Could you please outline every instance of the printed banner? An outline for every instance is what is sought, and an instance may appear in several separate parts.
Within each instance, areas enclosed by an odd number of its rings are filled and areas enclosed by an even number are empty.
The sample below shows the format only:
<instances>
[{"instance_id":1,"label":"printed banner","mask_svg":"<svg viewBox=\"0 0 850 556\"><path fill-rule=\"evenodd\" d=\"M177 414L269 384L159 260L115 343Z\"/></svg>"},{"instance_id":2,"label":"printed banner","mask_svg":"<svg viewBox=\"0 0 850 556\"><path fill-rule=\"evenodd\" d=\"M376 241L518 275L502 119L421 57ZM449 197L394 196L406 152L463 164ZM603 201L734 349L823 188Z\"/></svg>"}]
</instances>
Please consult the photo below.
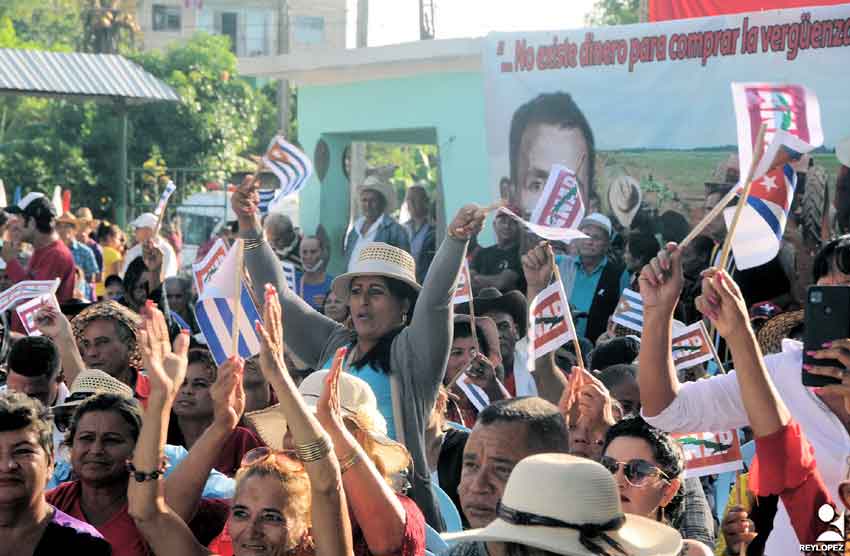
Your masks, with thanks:
<instances>
[{"instance_id":1,"label":"printed banner","mask_svg":"<svg viewBox=\"0 0 850 556\"><path fill-rule=\"evenodd\" d=\"M468 263L465 258L459 272L457 285L455 291L453 299L453 304L460 304L469 302L472 298L471 281Z\"/></svg>"},{"instance_id":2,"label":"printed banner","mask_svg":"<svg viewBox=\"0 0 850 556\"><path fill-rule=\"evenodd\" d=\"M574 338L575 333L571 328L565 312L571 310L561 280L556 280L535 297L529 307L529 320L528 335L529 339L528 354L528 367L530 371L534 369L534 360L557 349Z\"/></svg>"},{"instance_id":3,"label":"printed banner","mask_svg":"<svg viewBox=\"0 0 850 556\"><path fill-rule=\"evenodd\" d=\"M203 293L205 285L212 277L215 271L224 259L227 253L227 248L223 240L219 237L202 260L192 265L193 277L197 291L199 295Z\"/></svg>"},{"instance_id":4,"label":"printed banner","mask_svg":"<svg viewBox=\"0 0 850 556\"><path fill-rule=\"evenodd\" d=\"M28 301L17 306L16 311L28 336L38 336L42 335L41 331L36 327L35 317L39 310L50 305L60 311L60 307L54 293L50 293L36 297Z\"/></svg>"},{"instance_id":5,"label":"printed banner","mask_svg":"<svg viewBox=\"0 0 850 556\"><path fill-rule=\"evenodd\" d=\"M717 433L695 433L675 434L671 435L681 446L685 455L685 478L698 477L743 469L743 462L737 433L735 429Z\"/></svg>"},{"instance_id":6,"label":"printed banner","mask_svg":"<svg viewBox=\"0 0 850 556\"><path fill-rule=\"evenodd\" d=\"M555 228L577 228L583 219L585 212L585 207L580 192L576 174L571 170L561 165L553 165L542 194L530 218L530 222L537 225Z\"/></svg>"},{"instance_id":7,"label":"printed banner","mask_svg":"<svg viewBox=\"0 0 850 556\"><path fill-rule=\"evenodd\" d=\"M846 69L850 46L845 23L850 17L850 3L826 7L795 8L651 23L530 32L491 33L486 37L483 60L487 147L490 171L489 191L492 197L503 196L521 217L531 214L543 192L543 183L555 163L575 170L584 203L607 199L608 186L624 176L635 179L646 192L658 184L688 191L691 198L703 197L705 182L714 181L711 173L737 149L739 132L734 103L729 93L731 83L743 83L760 103L747 110L747 125L741 132L751 143L763 119L771 118L773 129L809 128L808 143L815 144L818 132L810 126L816 108L809 93L816 92L823 118L821 133L825 149L830 152L847 133L850 111L846 93L849 80ZM793 77L793 87L785 90L759 90L751 84L772 83ZM770 116L763 110L765 97L770 98ZM744 177L749 167L743 159L740 174Z\"/></svg>"},{"instance_id":8,"label":"printed banner","mask_svg":"<svg viewBox=\"0 0 850 556\"><path fill-rule=\"evenodd\" d=\"M689 368L712 359L713 355L708 334L702 321L698 322L688 326L674 337L672 341L672 350L674 363L676 370L681 370Z\"/></svg>"},{"instance_id":9,"label":"printed banner","mask_svg":"<svg viewBox=\"0 0 850 556\"><path fill-rule=\"evenodd\" d=\"M22 301L46 294L54 294L59 287L60 281L58 278L54 280L33 281L23 281L16 284L0 293L0 312L6 311L14 307Z\"/></svg>"},{"instance_id":10,"label":"printed banner","mask_svg":"<svg viewBox=\"0 0 850 556\"><path fill-rule=\"evenodd\" d=\"M512 218L541 238L553 241L569 242L576 239L587 238L585 234L577 230L568 228L553 228L546 226L537 225L523 219L507 208L502 207L497 210L497 214L504 214Z\"/></svg>"}]
</instances>

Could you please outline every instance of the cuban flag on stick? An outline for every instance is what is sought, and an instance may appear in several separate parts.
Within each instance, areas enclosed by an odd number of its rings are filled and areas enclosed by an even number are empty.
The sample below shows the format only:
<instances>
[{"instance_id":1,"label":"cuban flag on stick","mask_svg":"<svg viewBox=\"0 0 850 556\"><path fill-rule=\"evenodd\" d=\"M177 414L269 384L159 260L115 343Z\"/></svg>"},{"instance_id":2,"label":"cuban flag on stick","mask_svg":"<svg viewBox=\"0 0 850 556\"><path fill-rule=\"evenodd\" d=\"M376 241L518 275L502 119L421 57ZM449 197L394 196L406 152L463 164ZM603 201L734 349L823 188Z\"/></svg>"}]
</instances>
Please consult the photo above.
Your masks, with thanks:
<instances>
[{"instance_id":1,"label":"cuban flag on stick","mask_svg":"<svg viewBox=\"0 0 850 556\"><path fill-rule=\"evenodd\" d=\"M776 257L779 252L786 222L793 198L796 182L796 174L790 164L783 164L754 179L746 203L731 241L732 250L736 266L740 271L766 264ZM731 227L735 212L735 207L724 209L724 217L727 227Z\"/></svg>"},{"instance_id":2,"label":"cuban flag on stick","mask_svg":"<svg viewBox=\"0 0 850 556\"><path fill-rule=\"evenodd\" d=\"M302 189L313 172L313 165L309 158L299 149L287 141L282 136L277 135L272 140L265 155L263 156L262 161L266 168L273 172L279 181L279 188L269 205L273 205L278 200L298 192Z\"/></svg>"},{"instance_id":3,"label":"cuban flag on stick","mask_svg":"<svg viewBox=\"0 0 850 556\"><path fill-rule=\"evenodd\" d=\"M162 215L172 194L173 194L176 189L176 186L173 181L169 180L166 185L161 195L157 205L153 213L158 217Z\"/></svg>"},{"instance_id":4,"label":"cuban flag on stick","mask_svg":"<svg viewBox=\"0 0 850 556\"><path fill-rule=\"evenodd\" d=\"M629 289L624 289L617 307L612 317L613 322L640 333L642 332L643 320L643 307L642 298L639 293Z\"/></svg>"},{"instance_id":5,"label":"cuban flag on stick","mask_svg":"<svg viewBox=\"0 0 850 556\"><path fill-rule=\"evenodd\" d=\"M226 359L235 353L234 345L238 343L238 354L246 359L260 352L260 340L253 324L262 318L241 273L241 263L244 247L242 240L237 240L230 249L216 272L206 285L196 306L196 318L217 365L221 365ZM234 319L234 309L237 315Z\"/></svg>"}]
</instances>

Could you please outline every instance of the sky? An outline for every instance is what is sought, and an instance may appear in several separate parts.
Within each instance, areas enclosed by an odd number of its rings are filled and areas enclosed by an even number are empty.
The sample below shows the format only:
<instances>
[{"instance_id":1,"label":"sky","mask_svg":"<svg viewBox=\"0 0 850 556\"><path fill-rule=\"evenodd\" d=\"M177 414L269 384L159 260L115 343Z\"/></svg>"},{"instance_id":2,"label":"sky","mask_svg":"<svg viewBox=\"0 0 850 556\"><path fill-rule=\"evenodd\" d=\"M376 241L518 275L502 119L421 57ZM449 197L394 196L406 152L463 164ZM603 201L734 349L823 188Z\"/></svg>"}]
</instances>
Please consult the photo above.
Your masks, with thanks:
<instances>
[{"instance_id":1,"label":"sky","mask_svg":"<svg viewBox=\"0 0 850 556\"><path fill-rule=\"evenodd\" d=\"M481 37L492 31L525 31L570 29L583 26L585 17L592 7L593 0L433 0L435 7L437 39ZM369 0L369 46L378 46L419 40L418 0ZM357 8L357 0L348 0L349 45L354 46Z\"/></svg>"}]
</instances>

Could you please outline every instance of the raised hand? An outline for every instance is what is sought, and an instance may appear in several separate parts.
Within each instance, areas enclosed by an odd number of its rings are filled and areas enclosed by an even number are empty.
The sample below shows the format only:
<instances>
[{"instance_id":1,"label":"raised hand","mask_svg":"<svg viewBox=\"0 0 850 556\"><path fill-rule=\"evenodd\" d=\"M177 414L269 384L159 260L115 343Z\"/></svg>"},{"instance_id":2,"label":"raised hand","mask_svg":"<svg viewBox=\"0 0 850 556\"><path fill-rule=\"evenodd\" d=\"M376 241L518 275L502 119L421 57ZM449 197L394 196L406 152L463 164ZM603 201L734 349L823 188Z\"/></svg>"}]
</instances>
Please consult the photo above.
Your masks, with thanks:
<instances>
[{"instance_id":1,"label":"raised hand","mask_svg":"<svg viewBox=\"0 0 850 556\"><path fill-rule=\"evenodd\" d=\"M340 348L335 355L331 369L325 380L325 386L319 399L317 405L317 417L320 423L326 431L332 434L335 432L340 433L346 429L342 417L341 406L339 399L339 379L341 375L343 367L343 361L347 352L344 348Z\"/></svg>"},{"instance_id":2,"label":"raised hand","mask_svg":"<svg viewBox=\"0 0 850 556\"><path fill-rule=\"evenodd\" d=\"M257 223L256 218L259 212L259 180L250 174L244 178L242 183L232 195L231 200L233 209L239 219L240 229L244 226L252 226Z\"/></svg>"},{"instance_id":3,"label":"raised hand","mask_svg":"<svg viewBox=\"0 0 850 556\"><path fill-rule=\"evenodd\" d=\"M475 204L468 204L461 208L448 226L448 232L451 237L464 240L468 240L479 233L482 230L487 211Z\"/></svg>"},{"instance_id":4,"label":"raised hand","mask_svg":"<svg viewBox=\"0 0 850 556\"><path fill-rule=\"evenodd\" d=\"M748 514L742 506L733 506L729 510L722 523L722 533L726 541L726 550L727 554L738 554L743 553L741 549L746 547L754 540L757 535L754 524L748 517Z\"/></svg>"},{"instance_id":5,"label":"raised hand","mask_svg":"<svg viewBox=\"0 0 850 556\"><path fill-rule=\"evenodd\" d=\"M283 358L284 352L282 313L276 289L270 284L266 284L265 301L263 311L263 323L257 321L255 325L260 337L260 355L259 360L261 370L266 380L271 381L276 377L288 372Z\"/></svg>"},{"instance_id":6,"label":"raised hand","mask_svg":"<svg viewBox=\"0 0 850 556\"><path fill-rule=\"evenodd\" d=\"M35 314L35 321L37 329L45 336L57 343L61 340L73 339L73 334L72 327L66 316L53 306L44 306Z\"/></svg>"},{"instance_id":7,"label":"raised hand","mask_svg":"<svg viewBox=\"0 0 850 556\"><path fill-rule=\"evenodd\" d=\"M738 287L729 275L725 271L714 268L710 268L703 273L702 294L696 298L696 308L711 321L721 336L728 339L731 334L738 334L750 329L749 314L743 297Z\"/></svg>"},{"instance_id":8,"label":"raised hand","mask_svg":"<svg viewBox=\"0 0 850 556\"><path fill-rule=\"evenodd\" d=\"M803 366L809 373L834 378L842 382L823 386L817 390L823 395L834 395L843 397L846 410L850 412L850 339L838 339L824 344L823 349L811 352L811 356L815 359L834 359L840 363L842 367L827 366L804 364Z\"/></svg>"},{"instance_id":9,"label":"raised hand","mask_svg":"<svg viewBox=\"0 0 850 556\"><path fill-rule=\"evenodd\" d=\"M550 283L554 270L554 262L555 258L551 246L548 242L541 242L522 256L522 265L528 286L528 292L539 292L546 288Z\"/></svg>"},{"instance_id":10,"label":"raised hand","mask_svg":"<svg viewBox=\"0 0 850 556\"><path fill-rule=\"evenodd\" d=\"M243 385L244 361L241 357L235 356L229 358L218 368L217 377L210 390L210 394L213 402L214 424L231 431L235 429L245 409L245 394Z\"/></svg>"},{"instance_id":11,"label":"raised hand","mask_svg":"<svg viewBox=\"0 0 850 556\"><path fill-rule=\"evenodd\" d=\"M149 300L141 310L143 324L139 334L138 341L144 365L151 384L152 399L157 399L169 407L174 400L185 378L187 365L187 355L189 343L189 334L188 330L182 330L175 342L173 351L169 340L168 329L163 314L156 308L154 303Z\"/></svg>"},{"instance_id":12,"label":"raised hand","mask_svg":"<svg viewBox=\"0 0 850 556\"><path fill-rule=\"evenodd\" d=\"M593 426L603 426L610 427L615 423L612 398L608 390L601 381L586 371L582 370L583 378L583 383L579 390L578 400L579 414L579 419L585 419Z\"/></svg>"},{"instance_id":13,"label":"raised hand","mask_svg":"<svg viewBox=\"0 0 850 556\"><path fill-rule=\"evenodd\" d=\"M142 246L142 257L146 267L149 271L157 275L159 275L162 268L164 255L162 249L157 246L152 239L147 239Z\"/></svg>"},{"instance_id":14,"label":"raised hand","mask_svg":"<svg viewBox=\"0 0 850 556\"><path fill-rule=\"evenodd\" d=\"M681 251L675 243L668 243L649 264L642 269L639 279L639 285L645 311L659 310L668 312L672 314L678 302L684 282L681 259Z\"/></svg>"},{"instance_id":15,"label":"raised hand","mask_svg":"<svg viewBox=\"0 0 850 556\"><path fill-rule=\"evenodd\" d=\"M474 384L486 391L491 390L496 383L496 377L495 366L483 353L477 353L465 370L466 378L468 383Z\"/></svg>"}]
</instances>

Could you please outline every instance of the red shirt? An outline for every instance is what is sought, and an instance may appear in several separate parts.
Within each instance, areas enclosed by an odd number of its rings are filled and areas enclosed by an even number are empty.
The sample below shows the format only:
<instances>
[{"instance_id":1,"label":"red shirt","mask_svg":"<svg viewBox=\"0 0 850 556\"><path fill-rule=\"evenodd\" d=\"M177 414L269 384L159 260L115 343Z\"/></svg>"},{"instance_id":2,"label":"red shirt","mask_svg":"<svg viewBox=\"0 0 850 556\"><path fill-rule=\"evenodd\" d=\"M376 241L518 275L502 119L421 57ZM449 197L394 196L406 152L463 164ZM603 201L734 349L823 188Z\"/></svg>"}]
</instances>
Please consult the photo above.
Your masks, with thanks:
<instances>
[{"instance_id":1,"label":"red shirt","mask_svg":"<svg viewBox=\"0 0 850 556\"><path fill-rule=\"evenodd\" d=\"M113 556L149 556L153 554L128 512L128 507L126 504L107 521L95 527L111 545ZM48 502L67 514L82 521L88 522L81 508L81 485L79 481L71 481L60 485L46 493L46 498Z\"/></svg>"},{"instance_id":2,"label":"red shirt","mask_svg":"<svg viewBox=\"0 0 850 556\"><path fill-rule=\"evenodd\" d=\"M809 443L797 423L792 419L785 427L770 435L756 439L756 457L750 470L749 485L750 491L759 496L779 495L786 509L800 543L807 544L814 544L820 534L828 529L828 525L818 519L818 511L823 504L832 504L832 500L817 468L813 448ZM761 461L769 462L769 465L762 465Z\"/></svg>"},{"instance_id":3,"label":"red shirt","mask_svg":"<svg viewBox=\"0 0 850 556\"><path fill-rule=\"evenodd\" d=\"M73 298L75 283L75 265L72 253L64 243L58 239L43 247L35 249L26 270L17 260L7 261L7 274L15 283L26 280L52 280L56 278L60 278L60 284L56 292L57 300L61 303L69 301Z\"/></svg>"},{"instance_id":4,"label":"red shirt","mask_svg":"<svg viewBox=\"0 0 850 556\"><path fill-rule=\"evenodd\" d=\"M425 520L423 515L412 499L402 495L397 495L405 511L406 516L405 527L401 548L389 556L416 556L423 555L425 550ZM360 528L352 516L354 551L354 556L371 556L372 552L370 551Z\"/></svg>"},{"instance_id":5,"label":"red shirt","mask_svg":"<svg viewBox=\"0 0 850 556\"><path fill-rule=\"evenodd\" d=\"M248 452L253 449L264 445L252 431L238 425L225 442L214 465L215 469L232 478L240 467L243 456Z\"/></svg>"}]
</instances>

